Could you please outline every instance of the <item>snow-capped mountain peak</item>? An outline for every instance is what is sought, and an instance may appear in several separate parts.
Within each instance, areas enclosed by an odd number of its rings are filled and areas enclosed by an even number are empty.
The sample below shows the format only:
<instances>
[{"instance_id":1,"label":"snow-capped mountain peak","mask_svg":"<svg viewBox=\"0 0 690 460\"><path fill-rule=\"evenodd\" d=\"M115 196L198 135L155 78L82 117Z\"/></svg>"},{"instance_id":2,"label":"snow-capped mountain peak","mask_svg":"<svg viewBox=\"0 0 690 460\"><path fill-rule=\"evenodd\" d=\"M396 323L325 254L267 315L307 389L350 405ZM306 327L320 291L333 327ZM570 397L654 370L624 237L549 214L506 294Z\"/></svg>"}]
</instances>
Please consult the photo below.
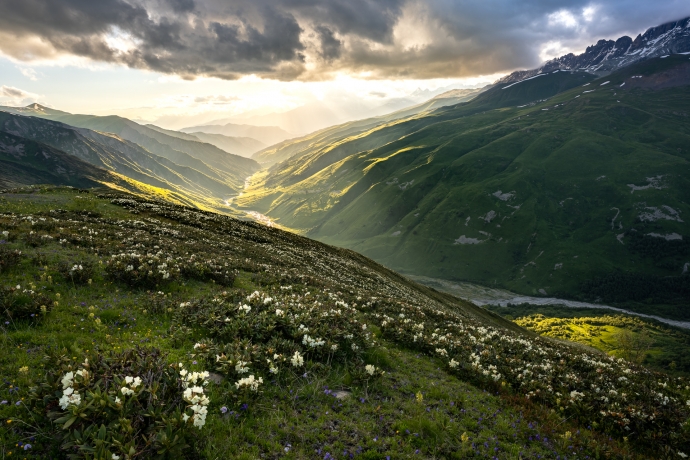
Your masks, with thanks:
<instances>
[{"instance_id":1,"label":"snow-capped mountain peak","mask_svg":"<svg viewBox=\"0 0 690 460\"><path fill-rule=\"evenodd\" d=\"M541 67L533 70L517 71L499 80L498 84L512 83L533 77L540 74L553 72L559 70L580 70L603 75L643 59L690 52L690 17L671 22L650 28L643 34L638 35L634 40L626 35L616 40L599 40L596 44L589 46L581 55L568 54L547 62Z\"/></svg>"}]
</instances>

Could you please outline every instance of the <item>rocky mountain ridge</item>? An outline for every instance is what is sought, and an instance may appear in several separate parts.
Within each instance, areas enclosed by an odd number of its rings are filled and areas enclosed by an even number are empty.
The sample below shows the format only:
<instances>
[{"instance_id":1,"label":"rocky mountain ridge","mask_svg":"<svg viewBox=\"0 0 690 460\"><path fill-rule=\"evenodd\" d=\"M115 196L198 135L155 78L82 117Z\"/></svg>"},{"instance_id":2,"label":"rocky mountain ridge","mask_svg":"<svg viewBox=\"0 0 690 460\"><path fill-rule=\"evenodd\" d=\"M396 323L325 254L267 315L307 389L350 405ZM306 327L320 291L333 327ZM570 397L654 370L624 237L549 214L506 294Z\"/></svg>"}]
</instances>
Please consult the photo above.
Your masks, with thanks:
<instances>
[{"instance_id":1,"label":"rocky mountain ridge","mask_svg":"<svg viewBox=\"0 0 690 460\"><path fill-rule=\"evenodd\" d=\"M570 53L547 62L540 68L529 70L517 71L499 80L497 84L515 83L538 75L560 71L584 71L601 76L639 61L646 59L674 54L690 54L690 16L683 19L666 23L649 29L643 34L639 34L634 40L626 35L615 40L600 40L595 44L588 47L583 54L577 55Z\"/></svg>"}]
</instances>

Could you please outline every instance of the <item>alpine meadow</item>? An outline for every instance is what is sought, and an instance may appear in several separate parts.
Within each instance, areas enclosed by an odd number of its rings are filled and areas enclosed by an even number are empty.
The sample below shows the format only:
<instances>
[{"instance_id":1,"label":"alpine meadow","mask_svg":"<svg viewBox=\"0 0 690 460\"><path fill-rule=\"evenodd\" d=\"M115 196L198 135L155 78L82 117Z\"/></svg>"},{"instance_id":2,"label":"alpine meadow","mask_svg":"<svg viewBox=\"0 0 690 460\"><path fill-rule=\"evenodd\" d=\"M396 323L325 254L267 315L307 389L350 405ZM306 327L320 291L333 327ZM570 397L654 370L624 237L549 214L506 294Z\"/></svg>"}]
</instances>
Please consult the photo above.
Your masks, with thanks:
<instances>
[{"instance_id":1,"label":"alpine meadow","mask_svg":"<svg viewBox=\"0 0 690 460\"><path fill-rule=\"evenodd\" d=\"M684 459L690 455L690 71L690 5L674 0L553 1L327 0L295 1L145 0L3 0L0 5L0 453L1 459L324 459Z\"/></svg>"}]
</instances>

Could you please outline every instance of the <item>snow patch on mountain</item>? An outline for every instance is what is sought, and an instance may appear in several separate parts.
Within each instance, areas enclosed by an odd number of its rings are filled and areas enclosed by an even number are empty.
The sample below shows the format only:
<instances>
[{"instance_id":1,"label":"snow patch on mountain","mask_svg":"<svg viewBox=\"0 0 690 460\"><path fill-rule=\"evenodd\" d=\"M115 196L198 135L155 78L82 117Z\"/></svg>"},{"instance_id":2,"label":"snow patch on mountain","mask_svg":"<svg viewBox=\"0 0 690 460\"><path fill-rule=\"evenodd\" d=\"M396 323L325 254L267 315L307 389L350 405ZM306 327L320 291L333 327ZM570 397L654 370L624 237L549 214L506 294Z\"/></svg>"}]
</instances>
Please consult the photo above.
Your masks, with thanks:
<instances>
[{"instance_id":1,"label":"snow patch on mountain","mask_svg":"<svg viewBox=\"0 0 690 460\"><path fill-rule=\"evenodd\" d=\"M643 34L638 35L634 40L626 35L616 40L600 40L595 44L588 47L583 54L577 55L571 53L546 62L542 67L530 70L517 71L499 80L496 84L506 84L505 89L524 81L557 71L583 71L603 75L641 60L656 57L667 57L673 54L690 54L690 17L650 28Z\"/></svg>"}]
</instances>

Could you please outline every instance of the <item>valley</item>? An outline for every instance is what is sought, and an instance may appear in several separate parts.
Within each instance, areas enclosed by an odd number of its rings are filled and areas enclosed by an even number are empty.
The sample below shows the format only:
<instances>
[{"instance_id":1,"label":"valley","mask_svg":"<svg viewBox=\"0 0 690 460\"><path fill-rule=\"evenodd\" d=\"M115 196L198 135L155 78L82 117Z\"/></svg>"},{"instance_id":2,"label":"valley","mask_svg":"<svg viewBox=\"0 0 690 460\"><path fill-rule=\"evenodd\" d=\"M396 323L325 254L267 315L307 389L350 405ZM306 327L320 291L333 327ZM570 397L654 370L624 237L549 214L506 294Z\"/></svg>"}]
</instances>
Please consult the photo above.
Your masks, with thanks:
<instances>
[{"instance_id":1,"label":"valley","mask_svg":"<svg viewBox=\"0 0 690 460\"><path fill-rule=\"evenodd\" d=\"M171 459L565 459L670 460L690 456L690 54L690 10L678 2L582 4L555 7L544 1L506 6L468 2L225 2L195 1L13 4L0 6L0 77L0 120L0 458L100 460ZM476 12L485 7L504 19L495 24ZM635 37L620 35L658 18ZM22 28L41 25L29 36Z\"/></svg>"},{"instance_id":2,"label":"valley","mask_svg":"<svg viewBox=\"0 0 690 460\"><path fill-rule=\"evenodd\" d=\"M687 126L683 109L688 103L688 86L678 85L651 90L635 89L636 81L668 81L674 74L686 75L690 66L685 55L647 61L595 81L586 75L559 72L506 87L491 88L472 101L404 119L357 127L347 125L277 148L275 155L290 151L290 157L256 175L251 187L233 204L270 216L279 224L325 242L354 249L404 273L500 287L525 295L644 305L650 297L668 306L657 307L655 313L683 321L690 318L672 305L687 298L686 277L681 277L689 255L685 248L683 216L687 211Z\"/></svg>"}]
</instances>

